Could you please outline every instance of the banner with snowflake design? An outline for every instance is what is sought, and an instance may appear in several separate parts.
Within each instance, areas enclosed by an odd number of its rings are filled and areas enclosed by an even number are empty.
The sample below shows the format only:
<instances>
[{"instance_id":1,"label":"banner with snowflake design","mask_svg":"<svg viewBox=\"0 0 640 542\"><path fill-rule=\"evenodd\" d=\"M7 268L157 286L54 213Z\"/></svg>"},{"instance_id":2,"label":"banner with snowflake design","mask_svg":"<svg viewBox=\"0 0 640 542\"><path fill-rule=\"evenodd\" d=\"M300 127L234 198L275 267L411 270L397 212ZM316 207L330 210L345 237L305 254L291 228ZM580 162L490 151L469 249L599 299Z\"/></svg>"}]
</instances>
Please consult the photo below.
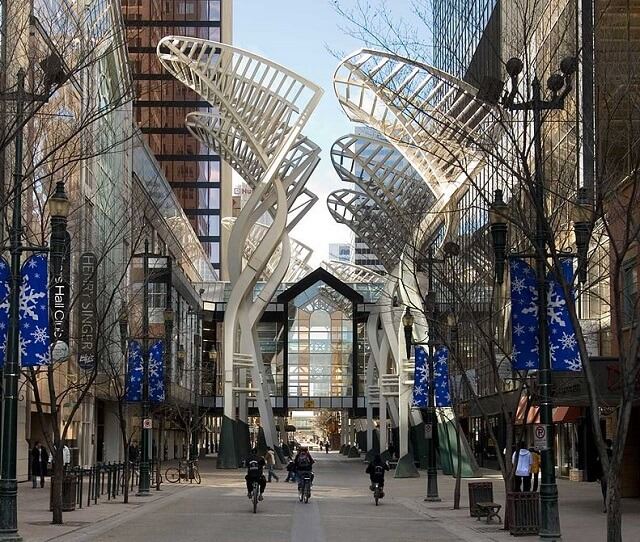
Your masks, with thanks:
<instances>
[{"instance_id":1,"label":"banner with snowflake design","mask_svg":"<svg viewBox=\"0 0 640 542\"><path fill-rule=\"evenodd\" d=\"M140 343L133 340L129 342L128 357L127 379L126 382L126 400L132 402L141 401L142 397L143 377L143 364L142 349Z\"/></svg>"},{"instance_id":2,"label":"banner with snowflake design","mask_svg":"<svg viewBox=\"0 0 640 542\"><path fill-rule=\"evenodd\" d=\"M445 345L438 347L434 355L434 377L435 399L435 407L447 407L451 406L451 398L449 386L449 372L448 368L449 350Z\"/></svg>"},{"instance_id":3,"label":"banner with snowflake design","mask_svg":"<svg viewBox=\"0 0 640 542\"><path fill-rule=\"evenodd\" d=\"M165 401L164 368L164 344L162 340L158 340L152 346L149 353L149 363L148 367L149 375L149 400L153 403L160 403Z\"/></svg>"},{"instance_id":4,"label":"banner with snowflake design","mask_svg":"<svg viewBox=\"0 0 640 542\"><path fill-rule=\"evenodd\" d=\"M582 364L580 354L578 349L575 331L571 321L564 291L558 277L551 271L547 277L548 285L547 316L549 336L551 369L555 371L582 371ZM566 282L571 286L573 277L573 260L566 258L561 261L561 271ZM573 303L573 293L570 287L570 298Z\"/></svg>"},{"instance_id":5,"label":"banner with snowflake design","mask_svg":"<svg viewBox=\"0 0 640 542\"><path fill-rule=\"evenodd\" d=\"M6 354L9 323L10 291L11 271L10 266L6 260L0 256L0 370L4 365Z\"/></svg>"},{"instance_id":6,"label":"banner with snowflake design","mask_svg":"<svg viewBox=\"0 0 640 542\"><path fill-rule=\"evenodd\" d=\"M514 370L530 370L539 368L538 341L538 296L535 273L529 264L520 258L510 258L511 307L512 349L511 363Z\"/></svg>"},{"instance_id":7,"label":"banner with snowflake design","mask_svg":"<svg viewBox=\"0 0 640 542\"><path fill-rule=\"evenodd\" d=\"M47 254L37 252L27 259L21 267L21 284L19 314L20 352L21 366L26 367L34 367L48 364L50 360L50 353L51 343L49 333L48 265Z\"/></svg>"},{"instance_id":8,"label":"banner with snowflake design","mask_svg":"<svg viewBox=\"0 0 640 542\"><path fill-rule=\"evenodd\" d=\"M412 405L417 408L423 408L428 406L428 396L427 392L428 388L428 377L427 354L424 348L420 346L415 346L415 362L414 377L413 398Z\"/></svg>"}]
</instances>

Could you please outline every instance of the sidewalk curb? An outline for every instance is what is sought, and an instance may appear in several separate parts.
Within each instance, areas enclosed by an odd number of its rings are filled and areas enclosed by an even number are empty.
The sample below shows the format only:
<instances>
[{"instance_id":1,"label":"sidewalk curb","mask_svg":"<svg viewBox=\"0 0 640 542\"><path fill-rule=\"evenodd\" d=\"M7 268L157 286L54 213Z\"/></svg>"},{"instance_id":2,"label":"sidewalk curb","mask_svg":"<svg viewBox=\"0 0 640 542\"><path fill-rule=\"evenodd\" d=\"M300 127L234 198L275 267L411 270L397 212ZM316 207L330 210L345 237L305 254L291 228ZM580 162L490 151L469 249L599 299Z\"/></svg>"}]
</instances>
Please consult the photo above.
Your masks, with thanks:
<instances>
[{"instance_id":1,"label":"sidewalk curb","mask_svg":"<svg viewBox=\"0 0 640 542\"><path fill-rule=\"evenodd\" d=\"M465 542L499 542L496 538L484 536L468 527L442 520L436 512L435 514L426 506L421 504L410 498L401 497L393 499L408 509L429 519L436 521L438 525L452 535Z\"/></svg>"},{"instance_id":2,"label":"sidewalk curb","mask_svg":"<svg viewBox=\"0 0 640 542\"><path fill-rule=\"evenodd\" d=\"M44 540L46 542L64 540L64 542L90 542L96 537L110 531L114 528L120 525L143 515L154 511L182 498L190 492L201 486L191 486L184 489L165 496L160 496L150 502L146 503L142 502L136 508L122 512L117 512L90 525L80 527L76 529L59 534Z\"/></svg>"}]
</instances>

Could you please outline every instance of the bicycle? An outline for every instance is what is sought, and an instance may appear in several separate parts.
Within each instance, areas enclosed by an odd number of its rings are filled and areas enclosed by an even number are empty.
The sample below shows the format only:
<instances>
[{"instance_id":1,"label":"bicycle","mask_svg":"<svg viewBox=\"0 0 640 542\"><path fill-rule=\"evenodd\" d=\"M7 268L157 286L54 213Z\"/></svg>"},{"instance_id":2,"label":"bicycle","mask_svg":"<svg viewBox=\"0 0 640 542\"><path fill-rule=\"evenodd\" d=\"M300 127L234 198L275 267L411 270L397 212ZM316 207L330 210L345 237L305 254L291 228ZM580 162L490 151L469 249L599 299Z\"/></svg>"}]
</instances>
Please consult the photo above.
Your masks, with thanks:
<instances>
[{"instance_id":1,"label":"bicycle","mask_svg":"<svg viewBox=\"0 0 640 542\"><path fill-rule=\"evenodd\" d=\"M381 487L379 482L374 482L373 485L373 494L375 502L375 505L378 506L379 502L379 500L383 498L384 494L382 487Z\"/></svg>"},{"instance_id":2,"label":"bicycle","mask_svg":"<svg viewBox=\"0 0 640 542\"><path fill-rule=\"evenodd\" d=\"M259 499L259 484L258 480L254 480L252 486L252 492L253 514L257 513L257 507Z\"/></svg>"},{"instance_id":3,"label":"bicycle","mask_svg":"<svg viewBox=\"0 0 640 542\"><path fill-rule=\"evenodd\" d=\"M299 489L299 498L300 502L308 503L310 498L311 490L311 473L306 472L301 474L302 478L301 485Z\"/></svg>"},{"instance_id":4,"label":"bicycle","mask_svg":"<svg viewBox=\"0 0 640 542\"><path fill-rule=\"evenodd\" d=\"M190 483L196 482L197 484L201 484L201 478L197 462L198 461L190 460L185 463L181 461L178 463L178 467L170 467L165 470L165 477L166 481L172 483L178 483L184 480L189 480Z\"/></svg>"}]
</instances>

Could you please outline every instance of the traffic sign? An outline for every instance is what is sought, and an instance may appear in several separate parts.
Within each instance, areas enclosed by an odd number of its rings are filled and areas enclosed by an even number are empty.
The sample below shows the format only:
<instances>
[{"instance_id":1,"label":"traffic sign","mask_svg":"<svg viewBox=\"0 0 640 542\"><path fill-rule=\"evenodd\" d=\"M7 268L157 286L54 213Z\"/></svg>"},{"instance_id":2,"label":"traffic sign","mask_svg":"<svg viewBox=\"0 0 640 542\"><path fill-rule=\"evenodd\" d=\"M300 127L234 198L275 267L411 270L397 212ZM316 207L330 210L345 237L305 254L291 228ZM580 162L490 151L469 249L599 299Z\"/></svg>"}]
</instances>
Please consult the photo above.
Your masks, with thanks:
<instances>
[{"instance_id":1,"label":"traffic sign","mask_svg":"<svg viewBox=\"0 0 640 542\"><path fill-rule=\"evenodd\" d=\"M152 420L151 418L147 418L143 420L143 429L152 429L153 423L152 425Z\"/></svg>"},{"instance_id":2,"label":"traffic sign","mask_svg":"<svg viewBox=\"0 0 640 542\"><path fill-rule=\"evenodd\" d=\"M425 438L428 440L433 438L433 425L430 423L426 423L425 426Z\"/></svg>"},{"instance_id":3,"label":"traffic sign","mask_svg":"<svg viewBox=\"0 0 640 542\"><path fill-rule=\"evenodd\" d=\"M534 427L534 447L539 450L547 450L547 426L542 424L536 424Z\"/></svg>"}]
</instances>

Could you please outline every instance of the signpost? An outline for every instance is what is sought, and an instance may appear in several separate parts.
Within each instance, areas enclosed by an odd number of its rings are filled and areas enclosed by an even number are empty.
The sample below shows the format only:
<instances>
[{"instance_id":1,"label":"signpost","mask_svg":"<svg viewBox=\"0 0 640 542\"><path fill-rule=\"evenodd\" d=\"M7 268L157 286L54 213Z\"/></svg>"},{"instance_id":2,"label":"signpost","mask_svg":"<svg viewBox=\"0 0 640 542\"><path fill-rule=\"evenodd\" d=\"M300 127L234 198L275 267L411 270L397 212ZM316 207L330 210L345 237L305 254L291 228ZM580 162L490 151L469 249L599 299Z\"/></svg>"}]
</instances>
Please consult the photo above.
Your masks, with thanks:
<instances>
[{"instance_id":1,"label":"signpost","mask_svg":"<svg viewBox=\"0 0 640 542\"><path fill-rule=\"evenodd\" d=\"M534 447L538 450L542 451L547 449L547 426L542 424L536 424L534 427Z\"/></svg>"},{"instance_id":2,"label":"signpost","mask_svg":"<svg viewBox=\"0 0 640 542\"><path fill-rule=\"evenodd\" d=\"M429 440L433 438L433 425L430 423L426 423L424 427L425 433L425 439Z\"/></svg>"}]
</instances>

